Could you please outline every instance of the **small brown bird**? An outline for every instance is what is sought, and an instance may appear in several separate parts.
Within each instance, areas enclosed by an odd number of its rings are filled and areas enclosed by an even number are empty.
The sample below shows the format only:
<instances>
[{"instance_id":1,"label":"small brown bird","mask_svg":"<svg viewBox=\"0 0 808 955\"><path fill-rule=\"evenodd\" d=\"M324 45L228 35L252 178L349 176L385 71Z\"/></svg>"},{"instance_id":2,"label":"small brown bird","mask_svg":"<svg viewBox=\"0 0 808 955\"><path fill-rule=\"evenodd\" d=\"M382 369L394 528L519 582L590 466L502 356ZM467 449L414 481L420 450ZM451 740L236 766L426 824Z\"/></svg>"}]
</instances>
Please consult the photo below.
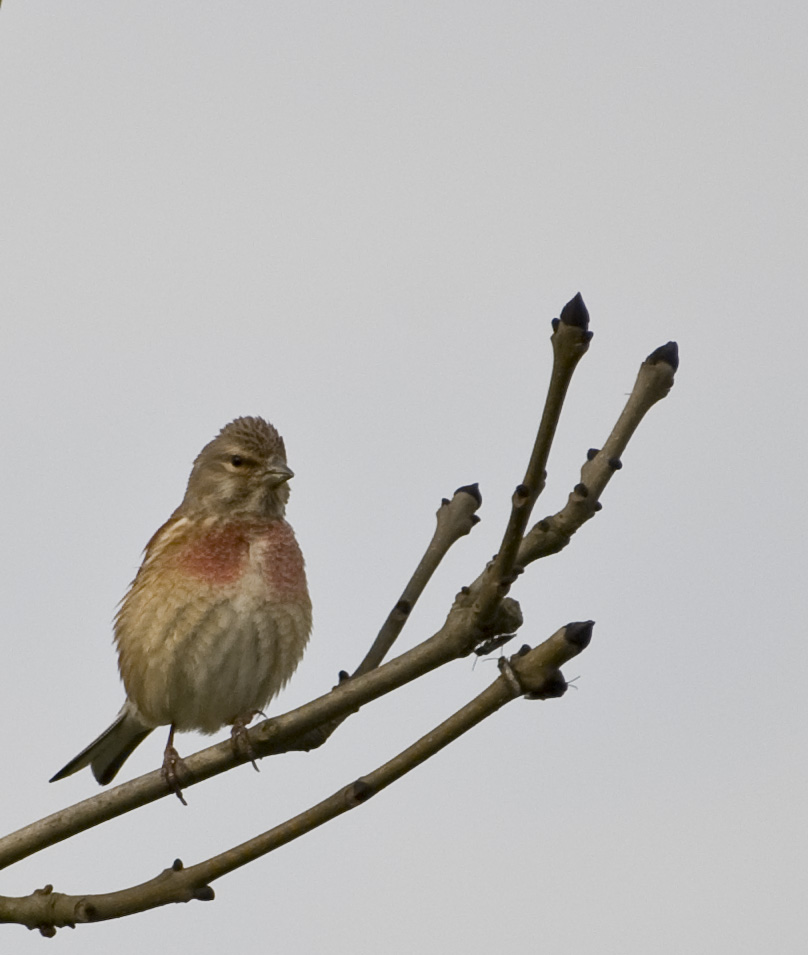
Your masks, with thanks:
<instances>
[{"instance_id":1,"label":"small brown bird","mask_svg":"<svg viewBox=\"0 0 808 955\"><path fill-rule=\"evenodd\" d=\"M209 734L231 724L234 744L241 742L252 757L245 728L289 680L301 658L311 630L311 610L302 555L291 527L284 519L292 471L287 467L284 441L274 427L259 417L240 417L227 425L196 457L182 503L146 545L144 560L116 616L114 632L127 699L112 725L50 780L59 780L89 765L98 783L109 784L132 751L159 725L171 726L162 769L167 782L182 800L177 772L182 763L172 743L175 731L197 730Z\"/></svg>"}]
</instances>

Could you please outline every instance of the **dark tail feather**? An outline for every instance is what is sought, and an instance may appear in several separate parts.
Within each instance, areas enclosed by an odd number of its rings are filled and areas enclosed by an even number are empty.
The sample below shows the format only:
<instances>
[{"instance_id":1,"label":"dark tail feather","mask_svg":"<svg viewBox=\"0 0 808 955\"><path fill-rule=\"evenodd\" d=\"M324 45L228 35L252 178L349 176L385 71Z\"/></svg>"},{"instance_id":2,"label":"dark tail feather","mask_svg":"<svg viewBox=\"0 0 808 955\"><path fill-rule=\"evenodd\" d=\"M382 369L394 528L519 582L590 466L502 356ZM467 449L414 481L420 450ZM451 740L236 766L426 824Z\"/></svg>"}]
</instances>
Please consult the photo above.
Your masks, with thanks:
<instances>
[{"instance_id":1,"label":"dark tail feather","mask_svg":"<svg viewBox=\"0 0 808 955\"><path fill-rule=\"evenodd\" d=\"M140 717L132 712L132 706L128 701L121 710L113 723L95 740L51 778L50 783L62 779L90 765L95 778L101 785L105 785L113 779L121 767L134 750L149 734L153 728L145 725Z\"/></svg>"}]
</instances>

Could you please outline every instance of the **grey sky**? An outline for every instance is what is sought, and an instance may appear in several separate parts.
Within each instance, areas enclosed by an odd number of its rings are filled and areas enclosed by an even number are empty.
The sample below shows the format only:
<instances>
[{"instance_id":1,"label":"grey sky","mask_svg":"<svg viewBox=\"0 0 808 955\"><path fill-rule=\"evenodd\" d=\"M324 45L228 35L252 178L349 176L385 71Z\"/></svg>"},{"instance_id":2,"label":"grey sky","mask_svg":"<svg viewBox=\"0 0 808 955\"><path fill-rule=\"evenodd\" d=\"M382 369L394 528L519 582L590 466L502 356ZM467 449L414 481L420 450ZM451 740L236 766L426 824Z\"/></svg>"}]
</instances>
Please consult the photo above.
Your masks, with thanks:
<instances>
[{"instance_id":1,"label":"grey sky","mask_svg":"<svg viewBox=\"0 0 808 955\"><path fill-rule=\"evenodd\" d=\"M60 952L222 951L431 953L552 950L559 955L805 951L806 768L805 507L803 503L807 271L806 5L799 3L280 2L253 4L5 0L0 16L0 213L2 516L0 547L6 657L0 676L5 781L0 827L6 832L98 791L87 773L49 787L46 779L108 723L123 700L110 639L110 621L150 535L180 501L194 454L234 415L262 414L283 432L295 476L289 513L307 559L316 623L308 654L275 713L322 693L359 660L430 538L439 499L473 480L483 489L482 523L448 557L405 632L402 649L435 630L457 591L495 550L533 439L550 368L549 321L578 289L590 309L594 341L575 378L538 511L556 511L577 478L587 448L603 442L647 353L675 338L683 361L672 395L649 414L604 497L604 508L561 555L533 566L513 590L527 617L519 641L536 643L571 619L597 620L592 647L565 671L578 688L552 703L517 702L359 810L216 885L217 900L58 934ZM0 892L19 896L49 882L64 892L107 891L148 879L178 856L190 864L266 829L387 759L480 691L496 674L495 664L462 662L354 716L321 752L263 761L191 790L187 810L172 798L44 852L0 875ZM124 779L158 766L163 743L156 733L127 763ZM3 928L3 951L40 952L46 941L17 927ZM189 754L205 740L184 735L179 750Z\"/></svg>"}]
</instances>

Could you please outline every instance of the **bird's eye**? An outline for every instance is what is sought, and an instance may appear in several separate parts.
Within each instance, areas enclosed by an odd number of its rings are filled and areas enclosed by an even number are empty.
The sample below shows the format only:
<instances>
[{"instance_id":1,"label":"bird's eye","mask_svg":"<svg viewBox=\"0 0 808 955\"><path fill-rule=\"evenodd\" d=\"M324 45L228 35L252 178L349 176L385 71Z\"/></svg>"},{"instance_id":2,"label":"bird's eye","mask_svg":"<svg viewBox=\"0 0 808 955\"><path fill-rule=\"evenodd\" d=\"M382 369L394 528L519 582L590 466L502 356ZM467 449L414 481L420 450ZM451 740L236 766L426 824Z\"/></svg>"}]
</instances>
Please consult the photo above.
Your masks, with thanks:
<instances>
[{"instance_id":1,"label":"bird's eye","mask_svg":"<svg viewBox=\"0 0 808 955\"><path fill-rule=\"evenodd\" d=\"M239 455L233 455L231 458L231 464L235 467L241 467L244 462L243 458Z\"/></svg>"}]
</instances>

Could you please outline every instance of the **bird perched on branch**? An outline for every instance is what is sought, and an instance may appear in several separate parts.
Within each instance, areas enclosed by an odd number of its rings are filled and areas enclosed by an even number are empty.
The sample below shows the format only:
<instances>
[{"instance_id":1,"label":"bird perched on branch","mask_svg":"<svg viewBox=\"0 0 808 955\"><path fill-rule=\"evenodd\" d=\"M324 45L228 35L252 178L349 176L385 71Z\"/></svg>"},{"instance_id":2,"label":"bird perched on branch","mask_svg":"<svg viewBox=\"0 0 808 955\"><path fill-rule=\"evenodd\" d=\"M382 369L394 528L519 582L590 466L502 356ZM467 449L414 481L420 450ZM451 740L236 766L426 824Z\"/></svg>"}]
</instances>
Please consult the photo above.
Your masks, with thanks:
<instances>
[{"instance_id":1,"label":"bird perched on branch","mask_svg":"<svg viewBox=\"0 0 808 955\"><path fill-rule=\"evenodd\" d=\"M287 465L284 443L276 428L259 417L240 417L231 422L197 455L182 503L146 545L143 562L116 615L114 631L126 701L112 725L50 780L59 780L89 765L98 783L109 784L133 750L158 726L171 726L162 769L167 782L183 802L178 772L184 766L173 744L175 731L196 730L210 734L230 724L235 747L254 757L245 728L289 680L301 658L311 630L311 610L302 555L291 527L284 518L292 472Z\"/></svg>"}]
</instances>

